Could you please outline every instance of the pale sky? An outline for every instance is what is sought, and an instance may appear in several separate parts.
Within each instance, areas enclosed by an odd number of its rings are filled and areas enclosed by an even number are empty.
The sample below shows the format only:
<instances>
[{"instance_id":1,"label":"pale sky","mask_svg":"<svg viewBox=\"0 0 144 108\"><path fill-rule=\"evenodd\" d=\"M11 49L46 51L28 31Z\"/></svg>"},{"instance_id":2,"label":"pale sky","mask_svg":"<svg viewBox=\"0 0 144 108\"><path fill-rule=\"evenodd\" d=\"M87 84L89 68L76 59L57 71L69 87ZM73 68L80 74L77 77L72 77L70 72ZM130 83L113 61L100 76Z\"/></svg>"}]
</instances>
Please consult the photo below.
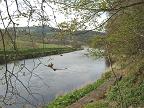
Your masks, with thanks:
<instances>
[{"instance_id":1,"label":"pale sky","mask_svg":"<svg viewBox=\"0 0 144 108\"><path fill-rule=\"evenodd\" d=\"M51 4L53 3L49 4L44 3L45 9L44 7L45 15L46 17L47 15L50 20L51 21L47 21L47 25L49 25L53 27L57 27L57 24L65 21L67 22L73 20L75 18L79 21L81 20L80 16L79 16L76 18L77 14L74 10L70 15L65 15L59 11L59 6L57 5ZM38 16L41 14L41 3L40 5L41 0L18 0L19 2L19 10L22 12L28 13L28 10L31 8L28 8L29 3L27 2L23 2L25 1L29 1L35 12L35 14L33 14L33 18L30 19L34 19L34 21L30 20L29 26L37 25L42 22L38 19L42 17ZM14 1L16 0L7 0L8 2L8 8L11 16L12 14L13 16L12 20L16 23L20 25L17 25L21 27L23 26L27 26L28 24L28 18L23 18L25 17L20 16L20 18L17 17L18 14L15 2ZM7 17L8 15L6 10L6 6L4 0L2 0L2 2L0 4L0 11L3 18ZM106 20L106 14L104 14L99 18L97 19L98 23L101 23L105 18ZM7 26L9 21L8 19L7 19L4 20L5 26ZM93 28L91 24L91 26L87 24L84 24L88 27L86 28L89 29ZM3 28L3 25L1 19L0 20L0 27ZM12 25L8 25L10 26L12 26ZM54 17L55 14L55 19Z\"/></svg>"}]
</instances>

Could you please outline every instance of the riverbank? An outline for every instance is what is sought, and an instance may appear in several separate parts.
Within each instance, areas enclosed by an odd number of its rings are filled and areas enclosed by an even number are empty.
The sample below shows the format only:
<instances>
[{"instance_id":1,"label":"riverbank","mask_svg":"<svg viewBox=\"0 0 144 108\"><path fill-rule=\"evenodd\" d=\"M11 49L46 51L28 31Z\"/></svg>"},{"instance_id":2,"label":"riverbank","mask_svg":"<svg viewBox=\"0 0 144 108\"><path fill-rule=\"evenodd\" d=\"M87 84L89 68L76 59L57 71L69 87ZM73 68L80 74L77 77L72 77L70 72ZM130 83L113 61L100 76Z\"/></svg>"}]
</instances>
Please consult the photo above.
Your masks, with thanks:
<instances>
[{"instance_id":1,"label":"riverbank","mask_svg":"<svg viewBox=\"0 0 144 108\"><path fill-rule=\"evenodd\" d=\"M18 60L28 59L40 57L46 56L59 54L66 53L78 50L80 50L80 49L68 47L62 47L60 48L35 48L23 49L19 49L15 51L16 50L6 50L5 52L2 50L0 50L0 64L4 64L5 62L5 54L6 56L6 61L8 62Z\"/></svg>"},{"instance_id":2,"label":"riverbank","mask_svg":"<svg viewBox=\"0 0 144 108\"><path fill-rule=\"evenodd\" d=\"M102 74L102 78L97 80L95 83L91 84L88 85L80 89L76 90L73 91L73 92L66 94L63 96L58 97L46 107L44 108L64 108L76 102L80 99L85 96L91 92L95 90L99 87L111 77L111 73L109 72L107 73L103 75Z\"/></svg>"},{"instance_id":3,"label":"riverbank","mask_svg":"<svg viewBox=\"0 0 144 108\"><path fill-rule=\"evenodd\" d=\"M77 90L74 91L63 96L61 96L57 98L46 107L47 108L143 108L144 106L144 75L142 74L136 75L136 73L132 73L126 74L122 72L125 71L121 69L120 71L119 68L116 72L117 78L116 80L115 77L111 71L107 72L98 80L94 83L87 86L81 89Z\"/></svg>"},{"instance_id":4,"label":"riverbank","mask_svg":"<svg viewBox=\"0 0 144 108\"><path fill-rule=\"evenodd\" d=\"M114 85L109 88L106 92L103 98L97 100L92 102L90 102L84 105L83 108L144 108L144 82L143 80L144 76L138 76L138 77L133 74L130 75L126 76L125 76L119 81ZM75 107L78 108L80 107Z\"/></svg>"},{"instance_id":5,"label":"riverbank","mask_svg":"<svg viewBox=\"0 0 144 108\"><path fill-rule=\"evenodd\" d=\"M43 96L44 97L39 97L39 95L34 95L36 99L40 99L37 102L33 97L30 103L36 105L44 105L43 102L48 103L55 99L55 97L59 96L64 94L64 92L70 92L75 89L77 89L91 83L100 78L100 77L105 70L106 69L105 60L104 58L100 58L96 60L86 55L84 55L88 53L86 49L85 50L81 50L68 53L61 54L49 56L42 57L34 59L29 59L25 60L26 68L29 70L25 70L25 69L18 73L19 77L22 82L26 83L26 88L27 86L27 82L30 81L26 79L32 75L28 73L30 69L34 69L33 73L38 75L42 78L40 79L34 75L32 76L32 80L30 82L31 85L34 84L34 89L36 89L31 91L31 92L35 92ZM25 107L29 108L33 107L26 102L23 99L19 98L14 104L10 106L5 105L2 107L18 108ZM21 69L21 64L25 62L23 60L19 60L15 65L17 69ZM21 95L25 96L26 92L24 87L20 87L19 90ZM54 69L58 69L55 71L48 67L47 67L50 63L54 64ZM9 63L8 65L8 69L10 70L14 63ZM5 72L5 71L1 70L1 76L2 78ZM0 85L0 91L4 90L6 89L1 87L4 85ZM21 85L18 81L16 84L17 86L21 86ZM5 69L2 67L6 66L1 64L1 69ZM16 104L20 102L23 104ZM4 96L5 94L0 93ZM29 100L30 98L25 97ZM41 64L39 66L39 63L43 63ZM17 72L17 70L14 71ZM33 87L30 88L33 89Z\"/></svg>"}]
</instances>

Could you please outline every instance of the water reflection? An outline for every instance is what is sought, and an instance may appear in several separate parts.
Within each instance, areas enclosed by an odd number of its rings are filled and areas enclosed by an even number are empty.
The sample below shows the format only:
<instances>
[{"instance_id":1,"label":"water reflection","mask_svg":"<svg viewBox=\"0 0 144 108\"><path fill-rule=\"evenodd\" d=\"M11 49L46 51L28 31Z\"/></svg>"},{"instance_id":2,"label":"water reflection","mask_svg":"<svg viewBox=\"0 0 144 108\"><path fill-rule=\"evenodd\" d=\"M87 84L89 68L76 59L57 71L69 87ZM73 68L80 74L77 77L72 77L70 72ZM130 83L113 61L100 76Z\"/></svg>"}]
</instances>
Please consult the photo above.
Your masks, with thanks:
<instances>
[{"instance_id":1,"label":"water reflection","mask_svg":"<svg viewBox=\"0 0 144 108\"><path fill-rule=\"evenodd\" d=\"M13 69L14 63L8 64L8 67L9 71L13 71L14 73L21 81L17 81L15 77L12 78L13 84L17 89L19 96L18 95L14 96L14 101L17 104L6 106L6 108L23 108L23 105L26 105L27 108L29 108L29 104L31 103L35 105L39 105L47 103L51 101L56 97L59 95L63 95L63 94L71 91L77 88L79 88L89 83L93 82L100 77L103 72L104 72L106 67L105 63L105 59L103 58L95 60L85 55L87 53L86 50L82 50L84 51L78 51L61 55L57 55L39 58L40 59L31 59L17 62L14 68ZM6 89L5 85L0 84L0 96L4 96L5 90ZM33 96L30 95L25 88L21 83L21 82L25 85L30 90ZM47 65L51 64L50 63L54 64L53 67L57 69L59 69L55 71ZM3 67L3 68L0 72L0 76L2 76L4 71L4 67L5 66L0 66L0 70Z\"/></svg>"}]
</instances>

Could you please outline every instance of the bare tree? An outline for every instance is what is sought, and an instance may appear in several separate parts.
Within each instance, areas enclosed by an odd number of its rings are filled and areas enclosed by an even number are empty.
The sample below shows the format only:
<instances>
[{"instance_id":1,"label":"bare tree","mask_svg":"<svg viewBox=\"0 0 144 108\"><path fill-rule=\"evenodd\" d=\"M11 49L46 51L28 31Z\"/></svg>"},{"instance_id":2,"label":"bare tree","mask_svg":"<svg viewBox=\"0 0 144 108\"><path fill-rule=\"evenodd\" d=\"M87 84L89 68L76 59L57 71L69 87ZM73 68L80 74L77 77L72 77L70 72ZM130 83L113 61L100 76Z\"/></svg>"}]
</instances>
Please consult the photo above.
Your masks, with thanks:
<instances>
[{"instance_id":1,"label":"bare tree","mask_svg":"<svg viewBox=\"0 0 144 108\"><path fill-rule=\"evenodd\" d=\"M3 5L3 10L1 7L0 10L0 43L2 43L2 49L1 49L4 53L4 57L3 62L5 65L3 69L1 69L5 72L1 73L0 74L0 81L3 83L5 90L4 96L0 97L0 100L5 104L14 104L17 97L19 97L23 99L30 104L31 104L36 107L37 107L37 105L33 105L28 99L22 96L16 84L19 83L29 95L32 99L38 100L35 96L34 94L40 95L41 94L33 93L30 86L30 81L32 77L33 76L38 78L41 80L43 79L38 75L33 72L35 69L41 65L47 66L48 65L42 63L39 58L39 63L35 63L35 61L33 61L34 66L33 69L29 70L26 66L25 60L22 65L20 65L18 70L16 72L16 63L17 57L20 55L17 43L18 33L17 27L24 23L23 20L27 20L27 25L28 31L26 31L26 32L30 38L32 43L32 47L34 48L34 44L35 44L31 33L30 26L41 26L42 30L42 33L41 40L43 44L43 49L46 47L44 46L45 40L45 35L44 30L46 25L51 26L51 21L53 21L57 26L58 24L54 7L50 4L55 4L59 6L59 8L63 8L62 12L67 12L69 15L72 10L70 9L74 9L75 13L78 13L78 18L82 19L83 20L77 22L79 22L78 28L88 29L87 28L86 23L93 24L93 26L91 30L104 30L105 24L112 18L116 16L122 11L127 8L129 8L133 6L144 4L144 1L135 2L128 4L124 5L125 1L126 0L119 0L119 2L115 3L114 2L115 6L111 6L110 4L112 4L110 0L99 2L92 1L86 0L78 0L68 1L50 0L4 0L0 0L0 5ZM13 69L9 69L8 62L8 54L9 52L7 51L9 48L7 44L7 39L9 39L9 41L12 46L11 48L14 50L14 64L12 68ZM28 80L28 85L27 85L23 82L21 80L19 76L24 68L30 75L30 76ZM108 16L103 22L99 24L96 20L103 14L107 14L107 12L111 12ZM47 12L46 7L48 7L52 10L52 15L51 15ZM60 29L59 25L58 28ZM59 33L63 34L62 32ZM109 54L108 57L110 58ZM25 73L22 74L25 75ZM112 70L114 73L113 69ZM46 84L44 83L47 86Z\"/></svg>"}]
</instances>

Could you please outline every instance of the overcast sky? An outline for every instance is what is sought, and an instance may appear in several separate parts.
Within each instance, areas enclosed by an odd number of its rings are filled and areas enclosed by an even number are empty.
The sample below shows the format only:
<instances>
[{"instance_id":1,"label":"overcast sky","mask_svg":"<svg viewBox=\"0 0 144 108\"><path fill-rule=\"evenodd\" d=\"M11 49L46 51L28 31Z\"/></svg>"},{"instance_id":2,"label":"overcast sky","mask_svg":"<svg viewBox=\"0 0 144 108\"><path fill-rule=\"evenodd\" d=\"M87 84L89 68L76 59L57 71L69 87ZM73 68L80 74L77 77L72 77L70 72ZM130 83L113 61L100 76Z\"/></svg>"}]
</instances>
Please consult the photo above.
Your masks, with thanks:
<instances>
[{"instance_id":1,"label":"overcast sky","mask_svg":"<svg viewBox=\"0 0 144 108\"><path fill-rule=\"evenodd\" d=\"M70 15L66 15L64 14L60 11L59 10L59 6L57 5L51 4L53 3L49 4L44 3L45 16L49 16L47 17L51 20L49 21L47 21L47 25L49 25L53 27L57 27L57 24L62 22L64 21L68 22L66 21L71 21L72 19L77 18L79 22L81 20L80 16L76 17L77 16L76 12L73 11ZM18 1L19 7L19 9L21 12L28 13L29 8L29 4L30 3L34 10L35 10L35 14L33 14L33 18L30 18L35 20L30 20L29 26L33 26L36 25L36 26L42 22L37 18L40 18L41 10L41 0L29 0L29 2L24 2L24 0L18 0L19 2ZM20 25L17 25L21 27L23 26L27 26L28 24L28 18L25 18L21 16L20 18L17 18L18 13L16 5L15 0L7 0L8 2L8 7L10 14L11 16L12 14L12 20L16 23ZM6 6L4 0L1 1L0 6L0 11L3 18L8 17L7 11L6 10ZM106 14L103 14L99 19L98 17L98 22L101 23L105 18L106 20ZM5 26L7 26L9 21L8 19L7 19L4 20ZM0 20L0 27L3 28L3 25L1 19ZM84 25L88 26L87 29L91 29L93 27L86 24ZM12 26L12 25L8 25L10 26Z\"/></svg>"}]
</instances>

